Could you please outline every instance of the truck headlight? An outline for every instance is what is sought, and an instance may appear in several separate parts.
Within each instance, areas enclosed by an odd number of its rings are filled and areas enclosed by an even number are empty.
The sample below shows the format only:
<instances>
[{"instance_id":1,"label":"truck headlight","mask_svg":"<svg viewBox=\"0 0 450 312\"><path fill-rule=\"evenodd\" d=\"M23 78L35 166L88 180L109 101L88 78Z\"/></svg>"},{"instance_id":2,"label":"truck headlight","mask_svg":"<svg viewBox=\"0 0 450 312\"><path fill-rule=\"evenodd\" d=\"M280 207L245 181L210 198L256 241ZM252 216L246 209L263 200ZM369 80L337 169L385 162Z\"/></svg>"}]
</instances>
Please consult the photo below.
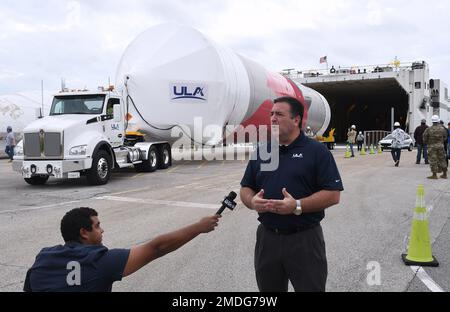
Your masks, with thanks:
<instances>
[{"instance_id":1,"label":"truck headlight","mask_svg":"<svg viewBox=\"0 0 450 312\"><path fill-rule=\"evenodd\" d=\"M73 156L80 155L86 155L86 153L87 145L79 145L81 146L76 146L70 149L69 154L70 155L75 155Z\"/></svg>"}]
</instances>

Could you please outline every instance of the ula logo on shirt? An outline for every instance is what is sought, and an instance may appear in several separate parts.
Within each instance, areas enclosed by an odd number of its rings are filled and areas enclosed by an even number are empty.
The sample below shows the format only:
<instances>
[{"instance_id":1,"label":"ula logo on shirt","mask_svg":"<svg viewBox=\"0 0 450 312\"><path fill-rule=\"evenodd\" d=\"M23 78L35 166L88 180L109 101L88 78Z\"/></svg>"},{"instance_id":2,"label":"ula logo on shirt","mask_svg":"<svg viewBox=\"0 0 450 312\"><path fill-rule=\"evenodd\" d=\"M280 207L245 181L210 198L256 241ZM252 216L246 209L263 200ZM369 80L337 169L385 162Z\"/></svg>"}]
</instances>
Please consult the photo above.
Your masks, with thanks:
<instances>
[{"instance_id":1,"label":"ula logo on shirt","mask_svg":"<svg viewBox=\"0 0 450 312\"><path fill-rule=\"evenodd\" d=\"M298 158L303 159L303 154L299 153L301 154L293 154L292 158Z\"/></svg>"}]
</instances>

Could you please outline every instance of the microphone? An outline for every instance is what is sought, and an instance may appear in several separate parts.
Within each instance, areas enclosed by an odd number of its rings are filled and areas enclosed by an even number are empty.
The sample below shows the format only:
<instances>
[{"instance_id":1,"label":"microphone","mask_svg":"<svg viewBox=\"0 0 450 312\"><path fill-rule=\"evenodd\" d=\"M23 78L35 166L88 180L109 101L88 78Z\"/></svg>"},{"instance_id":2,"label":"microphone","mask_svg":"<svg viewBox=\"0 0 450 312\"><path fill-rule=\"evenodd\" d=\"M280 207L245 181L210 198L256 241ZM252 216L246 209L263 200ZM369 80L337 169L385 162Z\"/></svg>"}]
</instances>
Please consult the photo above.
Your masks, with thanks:
<instances>
[{"instance_id":1,"label":"microphone","mask_svg":"<svg viewBox=\"0 0 450 312\"><path fill-rule=\"evenodd\" d=\"M220 208L216 213L217 215L221 215L222 212L227 208L231 210L233 210L236 206L237 205L233 200L236 198L237 194L233 191L231 191L224 199L222 202L222 206Z\"/></svg>"}]
</instances>

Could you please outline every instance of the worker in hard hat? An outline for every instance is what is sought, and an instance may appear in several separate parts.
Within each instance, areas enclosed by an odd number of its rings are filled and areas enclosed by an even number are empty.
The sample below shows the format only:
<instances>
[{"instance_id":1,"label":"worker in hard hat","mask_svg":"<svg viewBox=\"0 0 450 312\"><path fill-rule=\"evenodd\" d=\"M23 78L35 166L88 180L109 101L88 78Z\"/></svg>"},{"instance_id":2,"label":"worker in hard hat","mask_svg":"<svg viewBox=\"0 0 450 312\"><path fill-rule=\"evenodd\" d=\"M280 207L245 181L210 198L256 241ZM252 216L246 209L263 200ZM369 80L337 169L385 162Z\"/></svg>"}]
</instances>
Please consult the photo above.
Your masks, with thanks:
<instances>
[{"instance_id":1,"label":"worker in hard hat","mask_svg":"<svg viewBox=\"0 0 450 312\"><path fill-rule=\"evenodd\" d=\"M437 173L441 172L443 173L440 177L447 180L447 163L444 150L444 141L447 137L448 133L439 123L439 116L435 115L431 117L433 125L430 128L426 129L423 135L423 139L424 143L428 145L428 157L432 174L428 179L438 179Z\"/></svg>"},{"instance_id":2,"label":"worker in hard hat","mask_svg":"<svg viewBox=\"0 0 450 312\"><path fill-rule=\"evenodd\" d=\"M356 140L357 146L358 151L361 151L363 146L364 142L365 139L362 131L360 131L357 136Z\"/></svg>"},{"instance_id":3,"label":"worker in hard hat","mask_svg":"<svg viewBox=\"0 0 450 312\"><path fill-rule=\"evenodd\" d=\"M306 128L305 135L310 138L314 138L315 135L310 126L307 126Z\"/></svg>"},{"instance_id":4,"label":"worker in hard hat","mask_svg":"<svg viewBox=\"0 0 450 312\"><path fill-rule=\"evenodd\" d=\"M347 143L349 144L351 152L351 157L354 157L353 145L356 143L356 135L357 137L356 126L354 125L352 125L347 134Z\"/></svg>"},{"instance_id":5,"label":"worker in hard hat","mask_svg":"<svg viewBox=\"0 0 450 312\"><path fill-rule=\"evenodd\" d=\"M394 126L394 130L392 133L393 140L392 141L391 148L391 152L395 167L398 167L399 165L401 154L401 150L403 143L404 142L406 138L406 134L401 127L400 123L395 121Z\"/></svg>"}]
</instances>

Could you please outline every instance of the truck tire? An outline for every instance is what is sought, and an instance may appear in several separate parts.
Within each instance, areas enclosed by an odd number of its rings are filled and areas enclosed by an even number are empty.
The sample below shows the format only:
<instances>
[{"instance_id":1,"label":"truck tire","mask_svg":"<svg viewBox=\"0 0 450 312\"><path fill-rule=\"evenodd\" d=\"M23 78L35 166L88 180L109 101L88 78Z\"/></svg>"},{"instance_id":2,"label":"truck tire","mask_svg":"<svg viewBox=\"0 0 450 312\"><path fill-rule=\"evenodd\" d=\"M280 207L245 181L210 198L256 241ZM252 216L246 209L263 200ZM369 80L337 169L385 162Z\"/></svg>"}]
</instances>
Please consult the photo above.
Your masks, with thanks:
<instances>
[{"instance_id":1,"label":"truck tire","mask_svg":"<svg viewBox=\"0 0 450 312\"><path fill-rule=\"evenodd\" d=\"M102 185L106 184L109 180L111 175L112 165L111 157L107 152L103 150L99 150L97 154L94 156L91 169L87 172L87 180L90 185Z\"/></svg>"},{"instance_id":2,"label":"truck tire","mask_svg":"<svg viewBox=\"0 0 450 312\"><path fill-rule=\"evenodd\" d=\"M410 144L409 148L408 146L408 151L411 151L409 152L413 151L414 146L412 145L414 144Z\"/></svg>"},{"instance_id":3,"label":"truck tire","mask_svg":"<svg viewBox=\"0 0 450 312\"><path fill-rule=\"evenodd\" d=\"M171 156L170 145L163 145L160 150L158 166L159 169L166 169L170 166L171 162Z\"/></svg>"},{"instance_id":4,"label":"truck tire","mask_svg":"<svg viewBox=\"0 0 450 312\"><path fill-rule=\"evenodd\" d=\"M155 146L151 146L148 153L148 159L142 161L142 163L135 165L135 167L136 171L141 172L155 172L158 166L158 152Z\"/></svg>"},{"instance_id":5,"label":"truck tire","mask_svg":"<svg viewBox=\"0 0 450 312\"><path fill-rule=\"evenodd\" d=\"M31 185L44 185L46 183L49 178L49 176L47 175L45 176L36 176L29 178L24 178L25 182Z\"/></svg>"}]
</instances>

